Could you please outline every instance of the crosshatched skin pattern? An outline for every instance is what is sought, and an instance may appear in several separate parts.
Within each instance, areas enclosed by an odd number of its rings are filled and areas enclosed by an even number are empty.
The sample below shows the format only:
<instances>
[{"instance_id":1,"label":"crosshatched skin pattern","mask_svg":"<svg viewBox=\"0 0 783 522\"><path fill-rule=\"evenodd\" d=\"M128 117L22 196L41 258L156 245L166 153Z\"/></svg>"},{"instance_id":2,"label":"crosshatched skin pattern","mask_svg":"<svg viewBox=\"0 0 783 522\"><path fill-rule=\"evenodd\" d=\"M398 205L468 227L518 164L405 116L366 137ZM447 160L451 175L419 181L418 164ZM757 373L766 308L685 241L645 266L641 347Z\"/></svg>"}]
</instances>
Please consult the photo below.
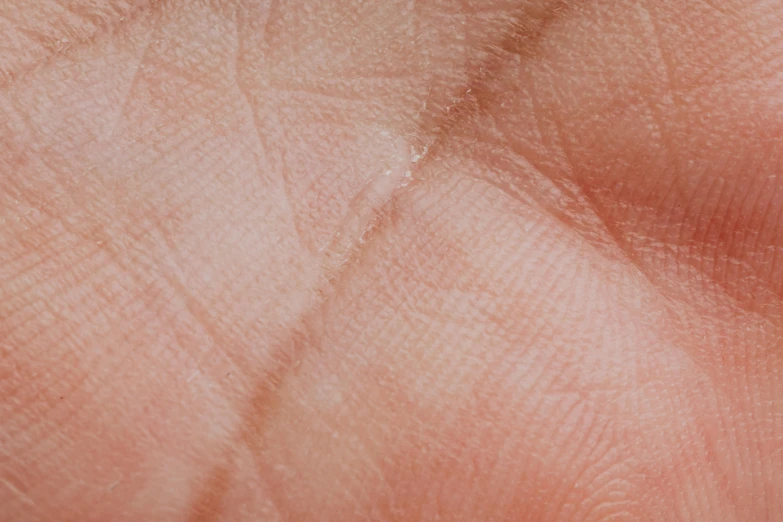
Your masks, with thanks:
<instances>
[{"instance_id":1,"label":"crosshatched skin pattern","mask_svg":"<svg viewBox=\"0 0 783 522\"><path fill-rule=\"evenodd\" d=\"M291 0L0 0L0 520L12 522L247 521L780 522L783 518L783 264L783 5L774 0Z\"/></svg>"}]
</instances>

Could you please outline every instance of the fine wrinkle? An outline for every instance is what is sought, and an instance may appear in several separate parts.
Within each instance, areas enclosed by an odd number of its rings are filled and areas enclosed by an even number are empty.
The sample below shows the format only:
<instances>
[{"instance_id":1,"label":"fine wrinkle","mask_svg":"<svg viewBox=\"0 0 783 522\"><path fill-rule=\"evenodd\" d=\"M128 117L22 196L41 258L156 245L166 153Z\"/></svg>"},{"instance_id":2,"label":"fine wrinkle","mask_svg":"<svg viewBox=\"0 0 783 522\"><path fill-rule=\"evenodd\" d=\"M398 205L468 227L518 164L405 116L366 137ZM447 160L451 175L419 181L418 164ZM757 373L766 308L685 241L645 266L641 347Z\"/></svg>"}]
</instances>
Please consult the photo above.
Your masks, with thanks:
<instances>
[{"instance_id":1,"label":"fine wrinkle","mask_svg":"<svg viewBox=\"0 0 783 522\"><path fill-rule=\"evenodd\" d=\"M444 107L427 109L418 123L418 131L410 137L411 144L422 145L422 152L413 155L408 174L416 181L416 172L426 165L437 147L446 145L453 136L455 129L466 122L487 116L495 90L494 86L495 78L502 73L510 60L529 59L535 56L536 48L551 24L566 14L568 5L564 0L557 0L537 15L531 14L525 6L521 6L509 14L499 42L486 44L477 48L468 58L468 80L458 91L460 95ZM360 257L360 250L366 248L374 236L373 232L382 225L375 219L363 219L366 227L353 227L350 238L343 238L344 245L339 249L342 262L326 266L326 280L331 281L337 279L337 273L348 269L344 261ZM399 190L414 190L418 184L403 182L385 200L386 204L395 202ZM351 207L365 207L354 202ZM358 198L365 200L366 194L360 194Z\"/></svg>"},{"instance_id":2,"label":"fine wrinkle","mask_svg":"<svg viewBox=\"0 0 783 522\"><path fill-rule=\"evenodd\" d=\"M268 465L265 461L265 433L277 412L280 383L296 374L302 358L308 354L320 350L321 334L316 327L330 297L329 287L338 286L349 265L358 259L392 214L389 204L399 191L416 189L415 182L406 188L408 169L420 170L432 155L432 148L451 139L455 128L485 113L493 98L495 79L512 60L526 60L535 56L537 46L551 24L566 14L567 3L558 0L541 16L533 16L522 5L511 14L498 42L493 33L483 40L495 40L471 51L467 82L458 90L460 94L447 106L429 108L422 117L414 137L396 144L403 153L412 142L423 149L389 166L391 173L382 172L366 188L352 207L353 217L348 217L344 227L345 235L337 240L326 260L325 289L321 289L321 298L304 312L301 322L275 352L279 358L257 380L237 430L235 442L250 451L262 475ZM229 489L225 473L232 455L226 454L215 463L201 490L197 492L190 520L201 522L218 519ZM99 29L69 44L69 48L92 45L101 37L163 8L171 0L149 0L137 3L132 11L120 18L103 19ZM164 272L164 283L183 299L186 309L205 334L216 342L221 341L214 327L180 282ZM4 75L0 63L0 88L7 86L17 78L64 53L69 49L51 48L44 60L29 62ZM243 82L239 69L242 41L238 34L236 63L238 88L252 114L254 101ZM284 513L284 494L270 485L271 497L282 499L276 502ZM258 121L254 119L253 126L260 143L261 137ZM387 190L393 183L397 183L395 192ZM108 253L115 256L119 254L112 249ZM50 35L51 40L57 40L57 35ZM241 365L242 361L233 360L234 364Z\"/></svg>"},{"instance_id":3,"label":"fine wrinkle","mask_svg":"<svg viewBox=\"0 0 783 522\"><path fill-rule=\"evenodd\" d=\"M161 10L169 0L136 0L125 10L108 8L103 11L94 7L63 6L64 15L54 20L47 20L49 27L39 33L16 23L14 28L21 33L25 33L28 38L39 42L37 46L24 49L31 54L15 62L7 63L0 56L0 89L5 88L29 73L78 48L92 45L102 37L116 32L153 12ZM82 23L74 22L81 19Z\"/></svg>"},{"instance_id":4,"label":"fine wrinkle","mask_svg":"<svg viewBox=\"0 0 783 522\"><path fill-rule=\"evenodd\" d=\"M466 122L485 116L496 94L495 84L497 79L505 70L510 62L527 61L535 56L537 48L552 24L566 16L569 11L569 4L564 0L555 0L541 14L533 15L523 6L512 12L500 33L502 37L497 41L480 46L468 56L468 79L452 102L444 107L429 111L418 124L419 141L436 148L449 140L455 129Z\"/></svg>"}]
</instances>

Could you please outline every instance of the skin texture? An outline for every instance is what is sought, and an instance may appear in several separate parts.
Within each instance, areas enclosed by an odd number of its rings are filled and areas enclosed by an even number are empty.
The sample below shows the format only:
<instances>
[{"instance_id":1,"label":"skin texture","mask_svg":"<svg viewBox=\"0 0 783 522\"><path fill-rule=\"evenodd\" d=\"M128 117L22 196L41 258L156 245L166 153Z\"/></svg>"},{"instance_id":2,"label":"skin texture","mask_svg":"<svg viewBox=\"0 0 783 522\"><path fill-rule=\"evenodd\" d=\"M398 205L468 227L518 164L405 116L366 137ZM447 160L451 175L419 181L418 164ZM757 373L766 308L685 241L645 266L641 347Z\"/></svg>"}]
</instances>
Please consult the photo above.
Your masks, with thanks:
<instances>
[{"instance_id":1,"label":"skin texture","mask_svg":"<svg viewBox=\"0 0 783 522\"><path fill-rule=\"evenodd\" d=\"M23 0L0 2L0 493L0 519L11 521L553 521L783 521L783 235L783 5L774 0L394 0L371 2L356 0Z\"/></svg>"}]
</instances>

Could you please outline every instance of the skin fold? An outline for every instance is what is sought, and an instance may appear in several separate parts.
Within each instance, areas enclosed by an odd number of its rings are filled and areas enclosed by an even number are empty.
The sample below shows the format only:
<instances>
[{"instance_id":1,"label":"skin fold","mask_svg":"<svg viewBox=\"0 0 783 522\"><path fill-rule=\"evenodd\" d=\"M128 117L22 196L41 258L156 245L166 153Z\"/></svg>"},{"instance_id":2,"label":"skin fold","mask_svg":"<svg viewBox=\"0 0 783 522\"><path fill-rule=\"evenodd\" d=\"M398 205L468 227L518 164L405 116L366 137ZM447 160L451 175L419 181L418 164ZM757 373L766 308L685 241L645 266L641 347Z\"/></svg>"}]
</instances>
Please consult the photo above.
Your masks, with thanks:
<instances>
[{"instance_id":1,"label":"skin fold","mask_svg":"<svg viewBox=\"0 0 783 522\"><path fill-rule=\"evenodd\" d=\"M783 517L783 3L771 0L291 0L0 0L0 521L252 521L777 522Z\"/></svg>"}]
</instances>

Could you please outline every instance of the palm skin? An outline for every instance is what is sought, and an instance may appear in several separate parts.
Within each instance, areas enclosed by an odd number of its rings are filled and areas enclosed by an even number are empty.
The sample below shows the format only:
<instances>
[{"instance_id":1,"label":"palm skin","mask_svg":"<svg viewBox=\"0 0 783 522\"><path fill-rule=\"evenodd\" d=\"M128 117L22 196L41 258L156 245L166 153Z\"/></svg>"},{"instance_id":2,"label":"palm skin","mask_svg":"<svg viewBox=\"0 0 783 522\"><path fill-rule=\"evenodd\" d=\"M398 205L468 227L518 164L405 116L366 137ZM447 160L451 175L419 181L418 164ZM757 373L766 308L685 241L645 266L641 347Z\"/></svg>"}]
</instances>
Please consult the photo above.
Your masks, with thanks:
<instances>
[{"instance_id":1,"label":"palm skin","mask_svg":"<svg viewBox=\"0 0 783 522\"><path fill-rule=\"evenodd\" d=\"M45 0L0 3L0 239L0 520L19 521L764 521L783 521L783 269L778 260L782 203L781 7L771 0L673 1L644 0L334 1Z\"/></svg>"}]
</instances>

